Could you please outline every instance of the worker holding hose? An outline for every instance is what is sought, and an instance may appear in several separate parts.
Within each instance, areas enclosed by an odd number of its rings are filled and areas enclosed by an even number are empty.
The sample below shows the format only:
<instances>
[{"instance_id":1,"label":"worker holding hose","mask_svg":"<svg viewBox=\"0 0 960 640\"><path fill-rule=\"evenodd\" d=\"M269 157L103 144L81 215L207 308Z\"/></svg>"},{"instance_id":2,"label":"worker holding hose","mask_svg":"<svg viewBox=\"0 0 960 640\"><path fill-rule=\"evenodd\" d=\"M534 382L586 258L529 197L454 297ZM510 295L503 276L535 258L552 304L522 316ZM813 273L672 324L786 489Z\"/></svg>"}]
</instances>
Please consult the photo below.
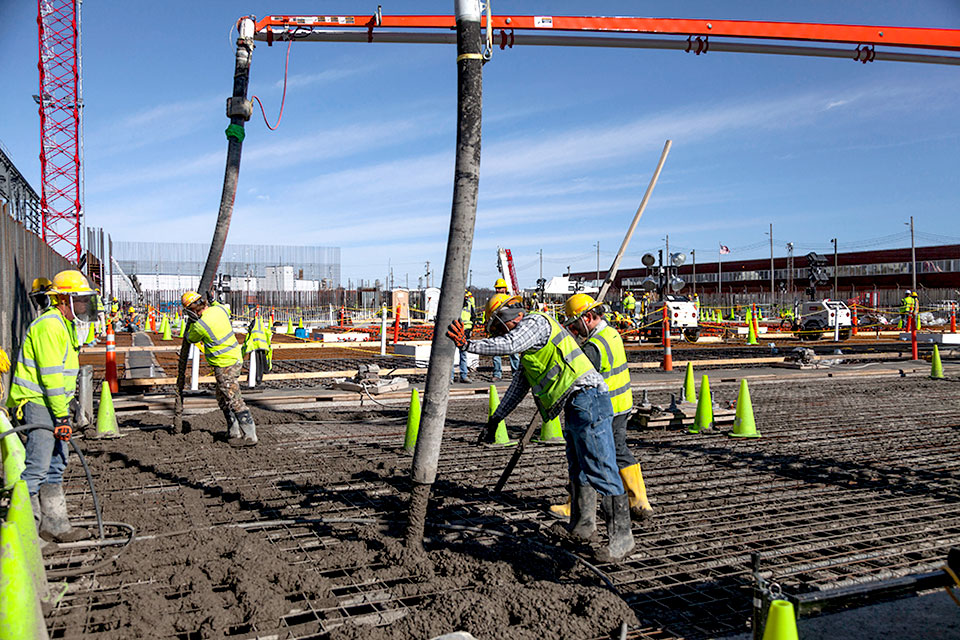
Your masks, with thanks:
<instances>
[{"instance_id":1,"label":"worker holding hose","mask_svg":"<svg viewBox=\"0 0 960 640\"><path fill-rule=\"evenodd\" d=\"M571 334L548 315L536 312L525 312L520 295L495 294L486 305L488 339L467 340L462 323L458 320L450 324L447 334L460 349L484 355L503 355L519 353L522 375L515 376L502 401L489 420L480 439L485 442L493 442L498 423L511 413L528 392L532 392L542 419L547 422L564 412L567 462L573 500L570 524L566 531L568 537L585 542L593 538L596 528L597 492L601 494L601 504L607 523L608 545L597 554L601 561L619 561L634 548L628 499L618 472L612 428L613 410L606 383L584 354Z\"/></svg>"},{"instance_id":2,"label":"worker holding hose","mask_svg":"<svg viewBox=\"0 0 960 640\"><path fill-rule=\"evenodd\" d=\"M243 362L242 352L234 334L229 314L224 306L216 303L208 305L196 291L188 291L181 296L185 316L191 321L186 338L190 343L202 343L206 360L213 369L216 380L215 392L218 404L226 419L228 430L228 443L236 448L257 445L256 427L253 418L242 397L238 381Z\"/></svg>"},{"instance_id":3,"label":"worker holding hose","mask_svg":"<svg viewBox=\"0 0 960 640\"><path fill-rule=\"evenodd\" d=\"M56 274L48 290L52 303L28 328L17 359L7 406L15 410L14 415L18 425L43 425L54 430L39 428L27 432L25 469L21 476L26 483L41 537L48 541L71 542L85 539L91 536L87 530L72 527L69 521L62 483L68 457L67 443L72 433L73 418L79 410L75 395L79 370L79 342L74 321L91 322L96 318L95 293L84 276L79 271L67 270Z\"/></svg>"},{"instance_id":4,"label":"worker holding hose","mask_svg":"<svg viewBox=\"0 0 960 640\"><path fill-rule=\"evenodd\" d=\"M612 424L617 464L629 501L631 515L638 520L646 520L654 514L648 499L640 465L627 446L626 441L627 424L633 408L633 401L626 355L621 335L603 319L602 305L586 294L578 293L567 299L564 309L565 325L572 334L582 340L581 348L596 370L603 376L608 388L614 414ZM565 504L550 506L550 513L560 517L569 517L571 502L569 498Z\"/></svg>"}]
</instances>

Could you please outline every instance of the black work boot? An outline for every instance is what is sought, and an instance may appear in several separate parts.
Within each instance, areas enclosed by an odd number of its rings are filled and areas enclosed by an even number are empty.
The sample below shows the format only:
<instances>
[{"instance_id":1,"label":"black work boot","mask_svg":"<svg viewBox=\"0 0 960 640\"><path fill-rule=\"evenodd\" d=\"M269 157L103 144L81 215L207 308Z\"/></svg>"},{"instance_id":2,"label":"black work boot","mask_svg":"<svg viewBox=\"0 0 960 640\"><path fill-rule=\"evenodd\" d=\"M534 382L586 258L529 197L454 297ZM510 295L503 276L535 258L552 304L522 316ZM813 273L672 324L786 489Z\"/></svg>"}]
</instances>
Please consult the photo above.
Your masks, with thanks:
<instances>
[{"instance_id":1,"label":"black work boot","mask_svg":"<svg viewBox=\"0 0 960 640\"><path fill-rule=\"evenodd\" d=\"M617 562L624 558L635 546L631 528L631 518L628 494L624 493L616 496L602 496L601 505L603 510L609 539L607 547L600 549L595 556L599 562Z\"/></svg>"},{"instance_id":2,"label":"black work boot","mask_svg":"<svg viewBox=\"0 0 960 640\"><path fill-rule=\"evenodd\" d=\"M591 485L579 485L575 481L572 485L571 511L569 532L573 537L584 541L588 541L595 537L596 526L597 492Z\"/></svg>"},{"instance_id":3,"label":"black work boot","mask_svg":"<svg viewBox=\"0 0 960 640\"><path fill-rule=\"evenodd\" d=\"M234 438L229 438L228 443L234 447L245 447L257 445L256 427L251 412L247 409L236 414L239 425L241 436Z\"/></svg>"}]
</instances>

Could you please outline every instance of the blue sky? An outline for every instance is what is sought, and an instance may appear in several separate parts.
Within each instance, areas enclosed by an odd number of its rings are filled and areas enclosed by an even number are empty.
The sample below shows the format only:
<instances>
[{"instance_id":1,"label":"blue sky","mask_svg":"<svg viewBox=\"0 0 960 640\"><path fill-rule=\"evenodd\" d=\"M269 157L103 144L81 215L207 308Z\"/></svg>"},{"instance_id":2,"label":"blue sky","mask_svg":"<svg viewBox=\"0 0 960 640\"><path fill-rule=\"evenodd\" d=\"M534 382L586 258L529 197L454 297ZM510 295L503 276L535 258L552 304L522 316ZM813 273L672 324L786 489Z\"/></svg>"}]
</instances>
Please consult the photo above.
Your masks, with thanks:
<instances>
[{"instance_id":1,"label":"blue sky","mask_svg":"<svg viewBox=\"0 0 960 640\"><path fill-rule=\"evenodd\" d=\"M828 249L836 236L842 250L909 244L904 221L915 215L919 244L957 241L960 194L955 151L960 138L960 68L949 66L718 53L696 56L675 51L518 47L496 53L484 69L483 152L477 227L471 267L475 284L488 285L496 276L496 246L512 248L522 286L532 286L538 276L538 250L543 250L545 276L595 268L598 241L602 267L608 266L646 187L665 139L672 138L674 147L623 266L637 266L641 253L661 247L668 233L672 249L697 250L697 262L713 261L721 241L739 258L768 256L767 225L773 222L777 256L793 241L801 252ZM286 104L279 130L268 131L258 110L248 126L230 241L239 243L310 244L342 247L343 279L383 279L391 266L398 285L416 282L428 260L440 279L450 209L455 135L456 77L452 46L300 43L292 46ZM367 14L375 4L348 2L131 2L88 0L83 4L85 128L86 224L104 227L116 240L209 241L219 203L226 149L224 100L231 93L234 56L231 27L241 14ZM960 28L960 4L954 0L755 2L498 2L492 8L498 14L600 15L775 20ZM39 190L36 46L36 4L0 0L0 68L4 97L0 104L0 141ZM262 98L272 125L279 108L286 46L258 43L253 60L250 90ZM384 13L452 13L451 1L383 3Z\"/></svg>"}]
</instances>

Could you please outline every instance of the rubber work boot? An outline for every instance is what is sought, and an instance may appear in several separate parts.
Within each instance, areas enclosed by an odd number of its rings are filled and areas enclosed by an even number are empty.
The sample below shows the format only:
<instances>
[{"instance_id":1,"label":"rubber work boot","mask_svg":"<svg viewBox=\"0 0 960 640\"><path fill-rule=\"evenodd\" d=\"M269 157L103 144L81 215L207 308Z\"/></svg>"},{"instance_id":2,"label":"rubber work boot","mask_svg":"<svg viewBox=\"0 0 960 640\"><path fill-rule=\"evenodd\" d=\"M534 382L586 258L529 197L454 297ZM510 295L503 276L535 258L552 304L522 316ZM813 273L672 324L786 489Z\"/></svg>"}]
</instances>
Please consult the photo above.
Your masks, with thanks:
<instances>
[{"instance_id":1,"label":"rubber work boot","mask_svg":"<svg viewBox=\"0 0 960 640\"><path fill-rule=\"evenodd\" d=\"M639 463L632 465L619 470L620 475L626 492L629 498L630 510L632 517L639 521L647 520L653 516L653 511L647 497L645 485Z\"/></svg>"},{"instance_id":2,"label":"rubber work boot","mask_svg":"<svg viewBox=\"0 0 960 640\"><path fill-rule=\"evenodd\" d=\"M593 487L588 485L581 485L572 482L573 491L570 520L569 532L573 537L584 541L588 541L593 538L596 530L597 492Z\"/></svg>"},{"instance_id":3,"label":"rubber work boot","mask_svg":"<svg viewBox=\"0 0 960 640\"><path fill-rule=\"evenodd\" d=\"M609 541L607 547L600 549L597 553L597 560L601 562L617 562L624 558L635 546L631 528L630 510L628 494L624 493L616 496L603 496L601 503L605 518Z\"/></svg>"},{"instance_id":4,"label":"rubber work boot","mask_svg":"<svg viewBox=\"0 0 960 640\"><path fill-rule=\"evenodd\" d=\"M562 504L552 505L549 508L549 514L559 519L566 519L570 517L571 511L571 499L568 495L566 502Z\"/></svg>"},{"instance_id":5,"label":"rubber work boot","mask_svg":"<svg viewBox=\"0 0 960 640\"><path fill-rule=\"evenodd\" d=\"M224 413L227 422L228 430L228 440L233 439L242 438L239 421L233 411L228 409Z\"/></svg>"},{"instance_id":6,"label":"rubber work boot","mask_svg":"<svg viewBox=\"0 0 960 640\"><path fill-rule=\"evenodd\" d=\"M39 496L37 493L30 496L31 506L35 522L36 530L39 532L42 519L41 518L41 510ZM49 554L54 552L58 549L58 545L54 542L49 541L39 538L38 541L41 554Z\"/></svg>"},{"instance_id":7,"label":"rubber work boot","mask_svg":"<svg viewBox=\"0 0 960 640\"><path fill-rule=\"evenodd\" d=\"M236 413L241 433L241 437L232 438L228 439L228 443L234 447L244 447L253 446L257 444L256 428L250 409Z\"/></svg>"},{"instance_id":8,"label":"rubber work boot","mask_svg":"<svg viewBox=\"0 0 960 640\"><path fill-rule=\"evenodd\" d=\"M72 527L68 520L66 503L62 484L48 484L40 484L38 496L40 506L41 518L39 534L44 540L58 542L74 542L90 538L90 534L87 530Z\"/></svg>"}]
</instances>

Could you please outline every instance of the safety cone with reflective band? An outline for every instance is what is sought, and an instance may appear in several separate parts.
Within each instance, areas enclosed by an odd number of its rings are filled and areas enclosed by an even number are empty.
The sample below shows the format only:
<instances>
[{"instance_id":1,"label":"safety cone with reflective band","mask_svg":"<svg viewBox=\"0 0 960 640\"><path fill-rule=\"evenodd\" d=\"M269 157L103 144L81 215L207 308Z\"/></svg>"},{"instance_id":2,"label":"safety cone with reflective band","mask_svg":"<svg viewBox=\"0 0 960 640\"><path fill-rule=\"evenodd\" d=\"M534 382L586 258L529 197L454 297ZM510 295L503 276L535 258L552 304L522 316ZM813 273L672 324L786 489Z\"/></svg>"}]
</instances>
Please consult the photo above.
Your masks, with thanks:
<instances>
[{"instance_id":1,"label":"safety cone with reflective band","mask_svg":"<svg viewBox=\"0 0 960 640\"><path fill-rule=\"evenodd\" d=\"M692 362L688 361L686 365L685 378L683 390L684 394L684 400L688 402L696 402L697 400L693 368Z\"/></svg>"},{"instance_id":2,"label":"safety cone with reflective band","mask_svg":"<svg viewBox=\"0 0 960 640\"><path fill-rule=\"evenodd\" d=\"M48 593L48 585L40 548L37 527L27 486L25 481L19 480L13 486L10 496L10 501L6 517L7 521L13 523L20 535L21 546L24 556L23 560L33 581L34 587L41 600L45 600ZM0 638L6 637L0 634Z\"/></svg>"},{"instance_id":3,"label":"safety cone with reflective band","mask_svg":"<svg viewBox=\"0 0 960 640\"><path fill-rule=\"evenodd\" d=\"M417 441L421 414L421 409L418 389L414 388L411 393L410 405L407 418L407 425L404 446L405 451L412 453L415 449Z\"/></svg>"},{"instance_id":4,"label":"safety cone with reflective band","mask_svg":"<svg viewBox=\"0 0 960 640\"><path fill-rule=\"evenodd\" d=\"M740 385L733 428L733 431L728 435L736 437L751 437L756 438L761 436L757 431L747 381L742 378Z\"/></svg>"},{"instance_id":5,"label":"safety cone with reflective band","mask_svg":"<svg viewBox=\"0 0 960 640\"><path fill-rule=\"evenodd\" d=\"M512 446L518 443L509 439L506 428L505 421L501 420L498 424L495 434L494 444L506 446ZM488 400L488 419L493 416L500 403L497 390L495 385L491 384L489 389Z\"/></svg>"},{"instance_id":6,"label":"safety cone with reflective band","mask_svg":"<svg viewBox=\"0 0 960 640\"><path fill-rule=\"evenodd\" d=\"M944 377L941 359L940 356L938 347L935 343L934 346L931 362L931 372L930 377L933 379L943 379Z\"/></svg>"},{"instance_id":7,"label":"safety cone with reflective band","mask_svg":"<svg viewBox=\"0 0 960 640\"><path fill-rule=\"evenodd\" d=\"M0 440L0 460L2 460L3 476L3 487L9 487L19 480L22 473L25 469L25 447L17 434L10 434ZM5 432L11 430L12 426L5 412L0 411L0 432Z\"/></svg>"},{"instance_id":8,"label":"safety cone with reflective band","mask_svg":"<svg viewBox=\"0 0 960 640\"><path fill-rule=\"evenodd\" d=\"M699 397L694 422L688 433L696 434L709 429L714 425L714 421L712 401L709 384L708 374L704 374L701 379L701 384Z\"/></svg>"},{"instance_id":9,"label":"safety cone with reflective band","mask_svg":"<svg viewBox=\"0 0 960 640\"><path fill-rule=\"evenodd\" d=\"M105 381L101 388L101 393L97 416L97 438L116 438L120 437L118 425L112 400L112 395Z\"/></svg>"},{"instance_id":10,"label":"safety cone with reflective band","mask_svg":"<svg viewBox=\"0 0 960 640\"><path fill-rule=\"evenodd\" d=\"M12 521L4 521L0 526L0 638L15 638L19 640L46 640L48 636L42 613L39 594L33 583L27 563L24 547L18 527Z\"/></svg>"},{"instance_id":11,"label":"safety cone with reflective band","mask_svg":"<svg viewBox=\"0 0 960 640\"><path fill-rule=\"evenodd\" d=\"M535 438L535 441L542 444L561 444L565 443L560 422L559 417L556 417L543 423L540 432L539 437Z\"/></svg>"},{"instance_id":12,"label":"safety cone with reflective band","mask_svg":"<svg viewBox=\"0 0 960 640\"><path fill-rule=\"evenodd\" d=\"M793 604L784 600L775 600L770 603L763 633L762 640L799 640Z\"/></svg>"}]
</instances>

